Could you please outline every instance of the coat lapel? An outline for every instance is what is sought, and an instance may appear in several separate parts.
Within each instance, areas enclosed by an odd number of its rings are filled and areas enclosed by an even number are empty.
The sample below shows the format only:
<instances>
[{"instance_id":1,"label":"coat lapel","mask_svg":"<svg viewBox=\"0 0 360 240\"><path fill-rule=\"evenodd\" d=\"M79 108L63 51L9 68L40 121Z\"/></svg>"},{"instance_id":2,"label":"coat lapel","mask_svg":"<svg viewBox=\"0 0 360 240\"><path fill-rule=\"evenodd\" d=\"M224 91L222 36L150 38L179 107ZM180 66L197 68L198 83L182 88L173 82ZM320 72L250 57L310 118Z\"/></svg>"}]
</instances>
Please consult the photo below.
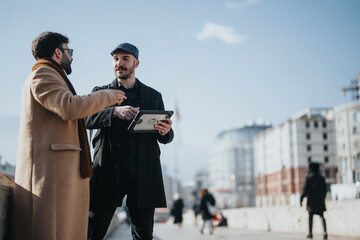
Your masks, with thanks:
<instances>
[{"instance_id":1,"label":"coat lapel","mask_svg":"<svg viewBox=\"0 0 360 240\"><path fill-rule=\"evenodd\" d=\"M149 96L149 92L144 89L145 88L144 84L142 84L137 78L136 81L138 81L140 96L140 109L141 109L145 110L149 108L148 107L150 100L149 102L150 97Z\"/></svg>"},{"instance_id":2,"label":"coat lapel","mask_svg":"<svg viewBox=\"0 0 360 240\"><path fill-rule=\"evenodd\" d=\"M109 89L119 89L120 88L116 78L114 78L116 79L112 81L109 85Z\"/></svg>"}]
</instances>

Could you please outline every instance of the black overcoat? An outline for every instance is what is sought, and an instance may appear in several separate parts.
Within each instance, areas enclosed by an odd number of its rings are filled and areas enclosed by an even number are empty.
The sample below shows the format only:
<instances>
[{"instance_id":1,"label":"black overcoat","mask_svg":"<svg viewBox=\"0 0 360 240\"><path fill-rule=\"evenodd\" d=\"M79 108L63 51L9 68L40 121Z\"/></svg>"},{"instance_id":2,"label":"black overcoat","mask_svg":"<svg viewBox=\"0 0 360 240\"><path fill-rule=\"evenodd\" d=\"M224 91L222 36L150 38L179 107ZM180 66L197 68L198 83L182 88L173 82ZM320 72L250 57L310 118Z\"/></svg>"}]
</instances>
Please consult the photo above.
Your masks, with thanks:
<instances>
[{"instance_id":1,"label":"black overcoat","mask_svg":"<svg viewBox=\"0 0 360 240\"><path fill-rule=\"evenodd\" d=\"M183 207L184 207L182 199L178 199L173 202L173 206L171 210L171 215L175 216L174 217L174 223L182 223L183 219L182 215L183 211Z\"/></svg>"},{"instance_id":2,"label":"black overcoat","mask_svg":"<svg viewBox=\"0 0 360 240\"><path fill-rule=\"evenodd\" d=\"M117 200L117 190L119 189L118 172L118 167L116 157L112 153L113 145L114 141L112 141L110 132L117 126L112 126L112 114L115 106L112 106L86 119L86 124L88 129L98 129L92 142L94 149L94 158L93 169L94 175L90 180L90 210L94 207L115 207L118 205ZM137 206L141 208L166 207L166 201L161 168L160 157L160 150L158 142L165 144L171 142L174 136L172 128L169 133L163 136L157 133L139 133L138 142L138 158L137 185L138 199ZM140 100L140 109L147 110L164 110L164 106L161 94L157 91L147 86L136 79L139 88ZM95 87L93 91L97 91L103 89L118 89L117 78L111 83L101 87Z\"/></svg>"},{"instance_id":3,"label":"black overcoat","mask_svg":"<svg viewBox=\"0 0 360 240\"><path fill-rule=\"evenodd\" d=\"M326 189L326 185L324 177L322 177L319 173L309 172L308 176L306 178L303 190L300 201L302 202L303 198L307 196L307 210L312 213L317 214L322 214L325 210L326 212L325 199L327 190Z\"/></svg>"},{"instance_id":4,"label":"black overcoat","mask_svg":"<svg viewBox=\"0 0 360 240\"><path fill-rule=\"evenodd\" d=\"M213 218L216 216L214 216L210 213L208 208L207 203L209 203L213 206L215 206L216 202L212 194L210 193L205 193L201 199L200 202L197 213L201 213L202 219L204 220L208 220Z\"/></svg>"}]
</instances>

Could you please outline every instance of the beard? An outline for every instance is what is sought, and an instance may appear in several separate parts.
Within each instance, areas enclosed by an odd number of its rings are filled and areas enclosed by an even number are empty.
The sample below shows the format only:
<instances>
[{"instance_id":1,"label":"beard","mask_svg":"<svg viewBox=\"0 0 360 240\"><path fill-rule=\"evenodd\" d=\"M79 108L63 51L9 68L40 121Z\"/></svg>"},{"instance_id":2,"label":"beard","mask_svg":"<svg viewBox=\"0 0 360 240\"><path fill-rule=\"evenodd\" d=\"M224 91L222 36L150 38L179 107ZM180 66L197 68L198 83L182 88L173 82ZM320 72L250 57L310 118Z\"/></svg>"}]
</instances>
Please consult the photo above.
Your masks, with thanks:
<instances>
[{"instance_id":1,"label":"beard","mask_svg":"<svg viewBox=\"0 0 360 240\"><path fill-rule=\"evenodd\" d=\"M64 54L63 56L60 63L61 67L63 68L67 75L70 75L72 71L71 66L71 62Z\"/></svg>"},{"instance_id":2,"label":"beard","mask_svg":"<svg viewBox=\"0 0 360 240\"><path fill-rule=\"evenodd\" d=\"M135 61L132 67L131 65L130 69L129 67L128 69L124 67L121 66L117 69L120 69L124 71L126 71L126 72L122 74L118 73L116 73L117 78L124 80L126 80L130 78L133 74L135 69Z\"/></svg>"}]
</instances>

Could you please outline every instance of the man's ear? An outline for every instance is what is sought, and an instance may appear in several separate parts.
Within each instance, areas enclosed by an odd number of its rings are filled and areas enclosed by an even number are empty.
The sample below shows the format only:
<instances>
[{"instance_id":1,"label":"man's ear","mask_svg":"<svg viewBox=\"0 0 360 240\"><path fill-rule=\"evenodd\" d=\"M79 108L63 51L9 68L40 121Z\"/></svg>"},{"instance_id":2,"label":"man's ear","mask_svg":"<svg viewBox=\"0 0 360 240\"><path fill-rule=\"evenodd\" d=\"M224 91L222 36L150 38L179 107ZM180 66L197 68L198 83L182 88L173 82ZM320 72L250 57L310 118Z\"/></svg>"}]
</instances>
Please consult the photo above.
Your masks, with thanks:
<instances>
[{"instance_id":1,"label":"man's ear","mask_svg":"<svg viewBox=\"0 0 360 240\"><path fill-rule=\"evenodd\" d=\"M135 66L136 69L138 67L140 62L138 62L140 61L136 59Z\"/></svg>"},{"instance_id":2,"label":"man's ear","mask_svg":"<svg viewBox=\"0 0 360 240\"><path fill-rule=\"evenodd\" d=\"M54 52L53 57L56 61L56 59L61 59L62 57L63 52L58 48L56 48Z\"/></svg>"}]
</instances>

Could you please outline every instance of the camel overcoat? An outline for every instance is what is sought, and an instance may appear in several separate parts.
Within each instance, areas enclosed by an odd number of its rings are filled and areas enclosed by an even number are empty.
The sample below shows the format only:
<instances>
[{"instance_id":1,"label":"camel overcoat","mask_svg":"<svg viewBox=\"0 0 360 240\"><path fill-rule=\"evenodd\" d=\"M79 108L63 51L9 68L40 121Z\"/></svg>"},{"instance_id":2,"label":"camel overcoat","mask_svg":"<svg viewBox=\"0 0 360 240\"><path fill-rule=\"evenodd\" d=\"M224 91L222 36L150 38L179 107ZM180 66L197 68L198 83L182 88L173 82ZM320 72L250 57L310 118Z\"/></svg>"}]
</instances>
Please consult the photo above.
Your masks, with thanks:
<instances>
[{"instance_id":1,"label":"camel overcoat","mask_svg":"<svg viewBox=\"0 0 360 240\"><path fill-rule=\"evenodd\" d=\"M51 67L41 67L31 73L25 83L23 88L18 151L15 178L14 202L12 211L10 239L21 240L85 240L87 235L87 229L89 202L89 179L80 177L80 149L78 130L78 119L94 114L116 103L115 97L106 91L100 91L84 96L73 95L59 73Z\"/></svg>"}]
</instances>

